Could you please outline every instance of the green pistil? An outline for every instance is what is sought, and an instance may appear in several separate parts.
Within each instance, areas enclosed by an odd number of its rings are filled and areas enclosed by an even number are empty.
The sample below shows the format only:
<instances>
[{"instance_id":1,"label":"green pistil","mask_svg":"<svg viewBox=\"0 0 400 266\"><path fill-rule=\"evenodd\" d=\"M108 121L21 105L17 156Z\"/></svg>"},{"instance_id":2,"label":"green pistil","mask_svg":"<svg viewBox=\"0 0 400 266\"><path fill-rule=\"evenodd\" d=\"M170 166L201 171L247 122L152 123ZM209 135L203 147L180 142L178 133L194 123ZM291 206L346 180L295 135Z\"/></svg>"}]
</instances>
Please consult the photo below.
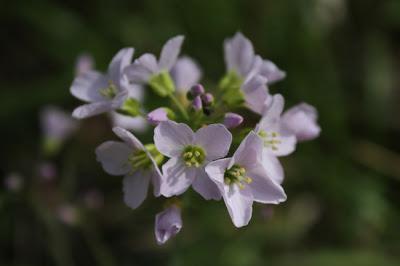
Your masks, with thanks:
<instances>
[{"instance_id":1,"label":"green pistil","mask_svg":"<svg viewBox=\"0 0 400 266\"><path fill-rule=\"evenodd\" d=\"M187 146L186 146L182 153L183 162L184 161L186 166L191 167L198 167L204 162L206 155L204 149L198 146L194 146L191 145Z\"/></svg>"},{"instance_id":2,"label":"green pistil","mask_svg":"<svg viewBox=\"0 0 400 266\"><path fill-rule=\"evenodd\" d=\"M104 97L109 99L113 99L117 94L118 91L116 87L112 81L109 81L109 86L105 88L101 89L100 90L100 94Z\"/></svg>"},{"instance_id":3,"label":"green pistil","mask_svg":"<svg viewBox=\"0 0 400 266\"><path fill-rule=\"evenodd\" d=\"M147 170L151 168L153 164L152 163L151 159L150 159L147 154L144 150L140 150L135 152L130 156L128 160L131 165L133 170ZM146 144L145 147L150 154L153 158L157 165L160 165L164 158L162 154L157 151L159 150L156 149L154 144Z\"/></svg>"},{"instance_id":4,"label":"green pistil","mask_svg":"<svg viewBox=\"0 0 400 266\"><path fill-rule=\"evenodd\" d=\"M251 177L246 176L246 172L245 168L244 168L239 165L235 164L231 168L226 170L224 176L224 181L226 185L237 184L241 190L242 189L244 188L246 184L250 184L252 181Z\"/></svg>"},{"instance_id":5,"label":"green pistil","mask_svg":"<svg viewBox=\"0 0 400 266\"><path fill-rule=\"evenodd\" d=\"M261 130L258 134L264 141L264 146L270 148L275 151L278 150L278 145L281 144L281 140L279 140L280 134L277 132L267 132L263 130Z\"/></svg>"}]
</instances>

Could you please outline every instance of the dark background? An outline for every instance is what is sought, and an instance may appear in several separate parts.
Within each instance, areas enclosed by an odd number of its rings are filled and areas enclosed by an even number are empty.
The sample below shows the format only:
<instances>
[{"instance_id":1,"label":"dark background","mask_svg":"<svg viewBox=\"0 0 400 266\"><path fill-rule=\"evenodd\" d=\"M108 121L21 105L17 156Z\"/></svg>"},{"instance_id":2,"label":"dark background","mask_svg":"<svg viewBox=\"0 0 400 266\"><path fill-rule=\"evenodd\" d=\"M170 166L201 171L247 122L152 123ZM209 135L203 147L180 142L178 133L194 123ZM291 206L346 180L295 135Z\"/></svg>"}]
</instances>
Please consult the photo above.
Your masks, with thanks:
<instances>
[{"instance_id":1,"label":"dark background","mask_svg":"<svg viewBox=\"0 0 400 266\"><path fill-rule=\"evenodd\" d=\"M400 140L400 89L400 1L396 0L242 0L231 0L64 1L5 1L0 4L0 106L1 136L0 161L2 178L16 171L24 178L24 188L18 192L10 192L2 185L0 195L0 265L238 265L400 265ZM208 81L217 81L224 73L222 41L239 30L252 40L257 53L273 61L289 74L285 80L271 87L271 92L284 94L289 106L304 101L318 108L322 135L316 140L299 145L295 154L282 160L286 173L285 187L289 201L276 207L256 206L250 225L239 230L235 229L222 202L206 202L192 192L188 197L188 206L183 213L184 227L179 235L164 246L156 246L153 234L154 215L162 209L162 200L149 198L139 209L132 211L122 203L120 178L106 175L95 160L94 148L105 140L113 138L110 123L105 115L85 120L76 135L70 139L57 156L46 158L40 153L41 137L37 114L44 105L53 104L70 111L80 103L69 94L76 57L84 51L94 55L97 69L105 70L110 59L122 47L135 46L137 55L148 51L158 54L163 43L172 36L183 33L186 37L183 52L195 58L201 65ZM43 160L51 160L58 167L58 178L49 183L37 181L37 164ZM83 195L92 188L104 194L104 206L95 210L84 208ZM78 223L66 224L59 221L55 211L62 203L72 207L79 213Z\"/></svg>"}]
</instances>

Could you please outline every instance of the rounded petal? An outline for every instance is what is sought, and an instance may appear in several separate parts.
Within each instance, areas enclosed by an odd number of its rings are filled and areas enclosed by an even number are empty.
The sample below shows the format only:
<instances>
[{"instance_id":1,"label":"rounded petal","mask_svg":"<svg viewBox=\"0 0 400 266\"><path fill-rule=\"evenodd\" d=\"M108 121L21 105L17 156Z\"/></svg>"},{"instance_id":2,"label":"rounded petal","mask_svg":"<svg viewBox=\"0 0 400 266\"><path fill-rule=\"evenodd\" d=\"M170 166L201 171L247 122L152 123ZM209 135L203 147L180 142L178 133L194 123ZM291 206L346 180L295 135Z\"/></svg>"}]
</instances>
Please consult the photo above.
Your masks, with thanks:
<instances>
[{"instance_id":1,"label":"rounded petal","mask_svg":"<svg viewBox=\"0 0 400 266\"><path fill-rule=\"evenodd\" d=\"M254 49L252 44L242 33L238 32L233 38L225 40L224 45L224 51L225 61L227 66L227 70L229 71L233 70L238 72L244 78L250 70L252 65L255 54L254 53Z\"/></svg>"},{"instance_id":2,"label":"rounded petal","mask_svg":"<svg viewBox=\"0 0 400 266\"><path fill-rule=\"evenodd\" d=\"M234 162L248 169L249 169L258 164L262 160L263 142L252 130L242 142L234 154L233 157Z\"/></svg>"},{"instance_id":3,"label":"rounded petal","mask_svg":"<svg viewBox=\"0 0 400 266\"><path fill-rule=\"evenodd\" d=\"M280 131L280 134L279 139L280 143L276 145L276 149L274 149L268 148L269 151L276 156L286 156L294 152L296 148L296 145L297 141L295 135L290 134L286 132Z\"/></svg>"},{"instance_id":4,"label":"rounded petal","mask_svg":"<svg viewBox=\"0 0 400 266\"><path fill-rule=\"evenodd\" d=\"M257 126L257 132L261 130L263 130L268 131L270 127L272 127L279 123L280 117L282 113L284 106L284 100L283 96L279 94L276 94L272 96L272 100L269 106L264 113L262 118L260 122Z\"/></svg>"},{"instance_id":5,"label":"rounded petal","mask_svg":"<svg viewBox=\"0 0 400 266\"><path fill-rule=\"evenodd\" d=\"M171 76L175 83L177 91L184 92L188 91L191 87L198 83L202 75L202 71L196 62L192 58L184 56L184 57L179 58L174 66L171 70Z\"/></svg>"},{"instance_id":6,"label":"rounded petal","mask_svg":"<svg viewBox=\"0 0 400 266\"><path fill-rule=\"evenodd\" d=\"M285 128L293 132L296 136L297 140L302 141L311 140L319 136L321 130L319 125L318 125L316 120L318 115L316 109L310 105L306 104L307 103L302 103L291 108L284 113L282 117L282 121Z\"/></svg>"},{"instance_id":7,"label":"rounded petal","mask_svg":"<svg viewBox=\"0 0 400 266\"><path fill-rule=\"evenodd\" d=\"M224 176L226 169L228 169L231 165L232 158L223 158L225 159L221 159L208 163L205 168L205 171L210 179L211 180L219 187L222 192L222 187L224 184Z\"/></svg>"},{"instance_id":8,"label":"rounded petal","mask_svg":"<svg viewBox=\"0 0 400 266\"><path fill-rule=\"evenodd\" d=\"M178 207L173 205L160 213L157 214L155 220L155 234L157 242L159 245L163 244L167 241L173 236L177 234L181 230L182 226L181 211Z\"/></svg>"},{"instance_id":9,"label":"rounded petal","mask_svg":"<svg viewBox=\"0 0 400 266\"><path fill-rule=\"evenodd\" d=\"M98 146L95 151L97 160L101 163L103 168L108 174L115 175L125 175L132 169L128 161L128 156L132 153L132 149L124 143L120 142L112 141L107 141Z\"/></svg>"},{"instance_id":10,"label":"rounded petal","mask_svg":"<svg viewBox=\"0 0 400 266\"><path fill-rule=\"evenodd\" d=\"M158 65L160 70L165 70L169 71L173 66L176 62L181 49L182 44L184 40L184 36L179 35L168 40L163 47L160 56L159 63Z\"/></svg>"},{"instance_id":11,"label":"rounded petal","mask_svg":"<svg viewBox=\"0 0 400 266\"><path fill-rule=\"evenodd\" d=\"M204 199L208 200L212 199L217 200L221 199L221 193L217 186L209 177L205 171L203 167L202 169L201 168L197 173L197 175L192 185L193 189L201 195Z\"/></svg>"},{"instance_id":12,"label":"rounded petal","mask_svg":"<svg viewBox=\"0 0 400 266\"><path fill-rule=\"evenodd\" d=\"M124 74L123 72L126 67L131 63L134 51L134 49L132 48L123 48L114 56L108 68L108 72L107 74L109 78L110 79L118 86L116 87L121 87L121 80L123 80L123 76Z\"/></svg>"},{"instance_id":13,"label":"rounded petal","mask_svg":"<svg viewBox=\"0 0 400 266\"><path fill-rule=\"evenodd\" d=\"M130 208L135 209L140 206L146 197L151 176L150 176L148 172L142 171L138 171L131 175L124 176L123 183L124 201Z\"/></svg>"},{"instance_id":14,"label":"rounded petal","mask_svg":"<svg viewBox=\"0 0 400 266\"><path fill-rule=\"evenodd\" d=\"M286 77L286 73L278 68L274 63L268 60L264 60L262 65L259 71L259 74L267 78L268 80L268 84L272 84L285 78Z\"/></svg>"},{"instance_id":15,"label":"rounded petal","mask_svg":"<svg viewBox=\"0 0 400 266\"><path fill-rule=\"evenodd\" d=\"M286 200L286 195L282 187L266 174L268 173L261 163L258 167L254 167L250 169L246 169L246 173L252 180L251 184L245 185L250 187L251 191L254 201L271 204L278 204Z\"/></svg>"},{"instance_id":16,"label":"rounded petal","mask_svg":"<svg viewBox=\"0 0 400 266\"><path fill-rule=\"evenodd\" d=\"M98 102L87 104L80 106L75 109L74 110L72 114L73 117L78 119L82 119L94 116L103 113L113 110L112 102L110 101L101 101L103 102Z\"/></svg>"},{"instance_id":17,"label":"rounded petal","mask_svg":"<svg viewBox=\"0 0 400 266\"><path fill-rule=\"evenodd\" d=\"M251 218L252 214L252 208L253 200L249 190L247 189L240 190L235 184L230 186L224 185L223 198L233 223L237 227L241 227L246 226L249 222Z\"/></svg>"},{"instance_id":18,"label":"rounded petal","mask_svg":"<svg viewBox=\"0 0 400 266\"><path fill-rule=\"evenodd\" d=\"M184 146L192 144L194 138L194 134L190 127L185 124L181 123L177 123L171 120L162 122L154 129L154 142L158 150L163 154L169 157L176 157L181 155L182 150Z\"/></svg>"},{"instance_id":19,"label":"rounded petal","mask_svg":"<svg viewBox=\"0 0 400 266\"><path fill-rule=\"evenodd\" d=\"M70 88L70 91L72 95L81 100L88 102L92 102L101 101L105 99L99 92L100 89L106 88L109 86L108 82L107 77L99 72L95 71L88 71L80 75L75 78Z\"/></svg>"},{"instance_id":20,"label":"rounded petal","mask_svg":"<svg viewBox=\"0 0 400 266\"><path fill-rule=\"evenodd\" d=\"M241 86L245 96L245 101L248 108L254 112L262 115L265 111L265 103L270 96L266 85L267 79L263 77L258 75L249 80Z\"/></svg>"},{"instance_id":21,"label":"rounded petal","mask_svg":"<svg viewBox=\"0 0 400 266\"><path fill-rule=\"evenodd\" d=\"M262 163L268 176L273 179L276 183L280 184L283 182L284 176L284 171L282 165L277 158L268 151L269 150L264 149L263 152Z\"/></svg>"},{"instance_id":22,"label":"rounded petal","mask_svg":"<svg viewBox=\"0 0 400 266\"><path fill-rule=\"evenodd\" d=\"M210 160L215 160L226 156L229 150L232 140L232 135L223 124L212 124L201 128L195 133L194 139L194 143L204 148L206 152L206 159L212 161Z\"/></svg>"},{"instance_id":23,"label":"rounded petal","mask_svg":"<svg viewBox=\"0 0 400 266\"><path fill-rule=\"evenodd\" d=\"M163 176L162 177L160 189L161 194L166 197L170 197L175 195L179 195L186 191L187 189L192 183L197 173L196 168L191 168L186 167L180 159L176 158L172 158L166 162L162 167Z\"/></svg>"}]
</instances>

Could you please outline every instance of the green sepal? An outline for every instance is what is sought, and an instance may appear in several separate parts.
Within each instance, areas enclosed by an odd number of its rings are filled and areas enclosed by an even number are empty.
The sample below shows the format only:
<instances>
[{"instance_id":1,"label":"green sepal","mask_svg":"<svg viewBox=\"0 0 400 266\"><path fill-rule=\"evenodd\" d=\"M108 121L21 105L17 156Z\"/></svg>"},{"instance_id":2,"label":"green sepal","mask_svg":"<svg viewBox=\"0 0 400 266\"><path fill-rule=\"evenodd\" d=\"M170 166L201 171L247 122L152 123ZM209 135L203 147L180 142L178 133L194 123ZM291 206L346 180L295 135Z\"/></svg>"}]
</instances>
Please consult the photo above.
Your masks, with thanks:
<instances>
[{"instance_id":1,"label":"green sepal","mask_svg":"<svg viewBox=\"0 0 400 266\"><path fill-rule=\"evenodd\" d=\"M149 81L149 85L153 90L155 93L162 97L165 97L172 94L175 90L175 85L170 75L167 71L162 71L156 75L152 76Z\"/></svg>"},{"instance_id":2,"label":"green sepal","mask_svg":"<svg viewBox=\"0 0 400 266\"><path fill-rule=\"evenodd\" d=\"M230 106L238 106L243 104L244 102L244 95L241 89L243 82L242 78L233 71L229 72L223 77L219 83L218 87L219 91L220 89L221 97L224 103Z\"/></svg>"},{"instance_id":3,"label":"green sepal","mask_svg":"<svg viewBox=\"0 0 400 266\"><path fill-rule=\"evenodd\" d=\"M133 98L130 98L126 99L122 106L116 111L124 115L127 115L133 117L135 117L141 115L140 108L140 102L137 100Z\"/></svg>"}]
</instances>

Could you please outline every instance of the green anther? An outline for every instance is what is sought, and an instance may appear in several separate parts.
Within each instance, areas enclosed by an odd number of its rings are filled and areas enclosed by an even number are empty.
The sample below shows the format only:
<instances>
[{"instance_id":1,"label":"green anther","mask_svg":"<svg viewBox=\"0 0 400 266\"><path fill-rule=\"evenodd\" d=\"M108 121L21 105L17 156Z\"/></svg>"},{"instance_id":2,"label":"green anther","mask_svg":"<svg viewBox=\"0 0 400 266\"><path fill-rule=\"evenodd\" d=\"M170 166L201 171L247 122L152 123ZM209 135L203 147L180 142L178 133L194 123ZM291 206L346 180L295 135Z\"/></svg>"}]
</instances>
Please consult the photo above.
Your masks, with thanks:
<instances>
[{"instance_id":1,"label":"green anther","mask_svg":"<svg viewBox=\"0 0 400 266\"><path fill-rule=\"evenodd\" d=\"M111 80L110 82L109 80L109 86L105 88L101 89L100 90L100 94L104 97L110 99L112 99L117 95L118 91L116 87Z\"/></svg>"},{"instance_id":2,"label":"green anther","mask_svg":"<svg viewBox=\"0 0 400 266\"><path fill-rule=\"evenodd\" d=\"M236 184L241 189L245 188L245 184L249 184L253 181L250 177L246 176L246 172L245 168L244 168L239 165L235 164L231 168L226 170L224 176L224 181L226 185Z\"/></svg>"},{"instance_id":3,"label":"green anther","mask_svg":"<svg viewBox=\"0 0 400 266\"><path fill-rule=\"evenodd\" d=\"M147 170L151 168L153 164L151 160L147 154L144 150L140 150L135 152L128 158L128 160L132 167L132 170ZM150 154L153 158L155 162L159 165L161 164L164 158L162 154L157 151L159 150L156 149L154 144L148 144L144 145L146 149Z\"/></svg>"},{"instance_id":4,"label":"green anther","mask_svg":"<svg viewBox=\"0 0 400 266\"><path fill-rule=\"evenodd\" d=\"M184 162L187 167L198 167L204 162L206 155L204 149L198 146L194 146L190 145L186 146L182 153L182 157Z\"/></svg>"},{"instance_id":5,"label":"green anther","mask_svg":"<svg viewBox=\"0 0 400 266\"><path fill-rule=\"evenodd\" d=\"M149 83L150 87L154 90L155 93L162 97L165 97L172 94L175 90L175 85L170 75L167 71L163 71L155 75L150 78Z\"/></svg>"}]
</instances>

